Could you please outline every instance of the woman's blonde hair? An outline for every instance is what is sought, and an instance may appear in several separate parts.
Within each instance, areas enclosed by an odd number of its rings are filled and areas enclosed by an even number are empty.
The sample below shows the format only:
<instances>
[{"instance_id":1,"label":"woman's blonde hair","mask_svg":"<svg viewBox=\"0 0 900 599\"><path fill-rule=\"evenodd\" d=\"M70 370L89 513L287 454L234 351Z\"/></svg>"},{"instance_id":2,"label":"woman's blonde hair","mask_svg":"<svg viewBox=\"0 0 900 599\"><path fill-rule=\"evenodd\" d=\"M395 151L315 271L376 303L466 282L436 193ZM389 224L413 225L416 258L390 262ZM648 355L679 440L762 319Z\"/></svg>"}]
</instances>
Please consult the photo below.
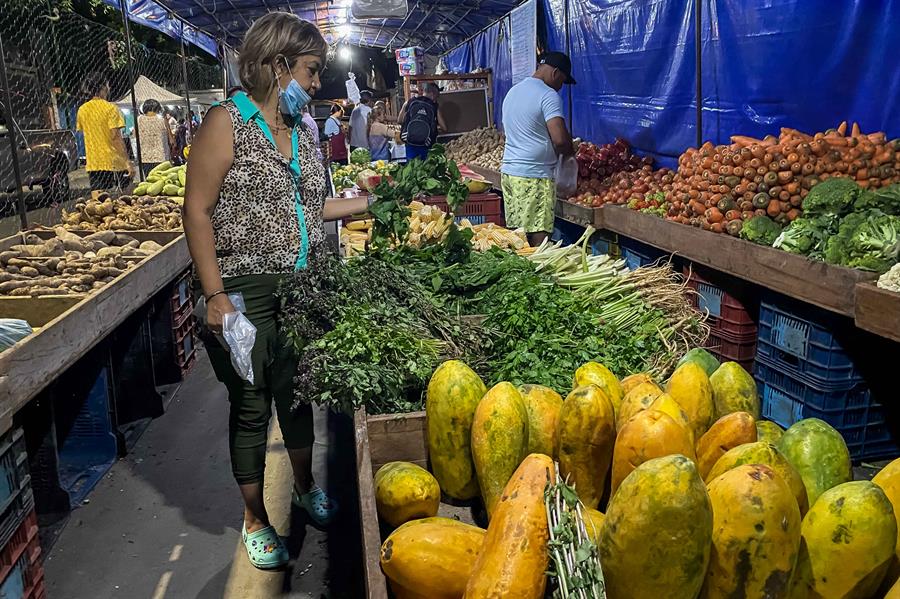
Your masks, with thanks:
<instances>
[{"instance_id":1,"label":"woman's blonde hair","mask_svg":"<svg viewBox=\"0 0 900 599\"><path fill-rule=\"evenodd\" d=\"M288 12L271 12L257 19L246 33L239 54L239 75L243 88L251 95L258 97L269 92L275 84L274 69L276 58L283 56L287 59L289 67L293 69L298 57L306 55L315 55L320 57L324 63L327 58L328 46L322 35L314 24Z\"/></svg>"},{"instance_id":2,"label":"woman's blonde hair","mask_svg":"<svg viewBox=\"0 0 900 599\"><path fill-rule=\"evenodd\" d=\"M384 102L378 100L374 105L367 118L367 137L371 135L371 128L376 119L384 117L386 114L386 106Z\"/></svg>"}]
</instances>

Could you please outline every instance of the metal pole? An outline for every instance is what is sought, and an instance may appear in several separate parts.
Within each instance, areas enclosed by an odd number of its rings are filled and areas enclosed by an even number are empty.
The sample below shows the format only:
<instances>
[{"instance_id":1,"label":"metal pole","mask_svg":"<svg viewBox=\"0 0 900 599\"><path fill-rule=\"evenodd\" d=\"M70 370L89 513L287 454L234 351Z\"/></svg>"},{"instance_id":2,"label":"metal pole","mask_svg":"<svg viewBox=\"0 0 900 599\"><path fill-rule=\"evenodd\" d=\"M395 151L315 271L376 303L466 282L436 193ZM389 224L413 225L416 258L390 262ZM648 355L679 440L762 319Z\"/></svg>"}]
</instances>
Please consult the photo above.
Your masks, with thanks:
<instances>
[{"instance_id":1,"label":"metal pole","mask_svg":"<svg viewBox=\"0 0 900 599\"><path fill-rule=\"evenodd\" d=\"M16 140L16 136L18 129L13 114L12 97L8 79L2 40L2 35L0 35L0 83L3 87L5 104L7 136L10 146L14 178L16 185L18 209L22 231L27 229L27 214Z\"/></svg>"},{"instance_id":2,"label":"metal pole","mask_svg":"<svg viewBox=\"0 0 900 599\"><path fill-rule=\"evenodd\" d=\"M564 0L564 25L566 53L571 59L571 48L570 25L570 4L569 0ZM570 131L574 132L574 121L573 98L573 90L572 86L567 86L568 113L570 121L569 123Z\"/></svg>"},{"instance_id":3,"label":"metal pole","mask_svg":"<svg viewBox=\"0 0 900 599\"><path fill-rule=\"evenodd\" d=\"M134 130L137 165L137 171L141 180L144 178L140 137L138 123L138 112L135 89L134 86L136 82L131 40L130 23L128 16L125 0L119 0L119 3L124 25L129 78L131 82L130 90L132 110L134 117Z\"/></svg>"},{"instance_id":4,"label":"metal pole","mask_svg":"<svg viewBox=\"0 0 900 599\"><path fill-rule=\"evenodd\" d=\"M183 42L183 36L180 42L181 57L184 85L184 92L187 105L187 113L186 118L188 130L192 136L193 134L193 127L191 115L191 109L186 58L184 40Z\"/></svg>"},{"instance_id":5,"label":"metal pole","mask_svg":"<svg viewBox=\"0 0 900 599\"><path fill-rule=\"evenodd\" d=\"M696 147L699 148L703 143L702 108L703 104L702 79L702 37L701 33L702 11L703 0L695 0L695 30L696 82Z\"/></svg>"}]
</instances>

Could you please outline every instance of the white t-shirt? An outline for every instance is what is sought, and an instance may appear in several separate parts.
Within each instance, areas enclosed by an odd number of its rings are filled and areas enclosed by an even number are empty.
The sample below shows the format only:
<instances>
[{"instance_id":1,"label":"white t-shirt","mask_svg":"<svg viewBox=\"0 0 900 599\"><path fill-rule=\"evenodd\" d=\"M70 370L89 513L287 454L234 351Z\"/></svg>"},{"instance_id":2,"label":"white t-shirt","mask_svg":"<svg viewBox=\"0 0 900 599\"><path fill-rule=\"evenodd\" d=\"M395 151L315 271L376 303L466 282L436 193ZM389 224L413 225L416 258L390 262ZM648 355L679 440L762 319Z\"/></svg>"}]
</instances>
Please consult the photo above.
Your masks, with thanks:
<instances>
[{"instance_id":1,"label":"white t-shirt","mask_svg":"<svg viewBox=\"0 0 900 599\"><path fill-rule=\"evenodd\" d=\"M538 78L528 77L511 88L503 102L502 120L506 141L501 172L513 176L532 178L552 178L557 160L547 125L552 118L563 117L561 98L558 93Z\"/></svg>"},{"instance_id":2,"label":"white t-shirt","mask_svg":"<svg viewBox=\"0 0 900 599\"><path fill-rule=\"evenodd\" d=\"M367 133L367 118L372 108L363 104L359 104L353 110L351 114L350 121L351 132L350 145L355 148L356 147L369 148Z\"/></svg>"}]
</instances>

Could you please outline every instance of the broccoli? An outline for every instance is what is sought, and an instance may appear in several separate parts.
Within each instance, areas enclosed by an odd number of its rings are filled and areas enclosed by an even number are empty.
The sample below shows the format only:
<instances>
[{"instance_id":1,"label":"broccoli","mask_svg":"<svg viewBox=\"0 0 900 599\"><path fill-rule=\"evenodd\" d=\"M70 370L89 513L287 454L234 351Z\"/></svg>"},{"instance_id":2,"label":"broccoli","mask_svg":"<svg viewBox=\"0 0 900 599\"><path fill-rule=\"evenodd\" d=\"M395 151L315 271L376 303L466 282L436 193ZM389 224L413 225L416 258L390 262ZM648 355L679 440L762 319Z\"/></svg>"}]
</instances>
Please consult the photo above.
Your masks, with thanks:
<instances>
[{"instance_id":1,"label":"broccoli","mask_svg":"<svg viewBox=\"0 0 900 599\"><path fill-rule=\"evenodd\" d=\"M825 257L827 262L860 269L882 272L887 270L900 259L900 217L885 214L879 210L873 209L867 211L848 215L841 223L837 234L829 239L826 246Z\"/></svg>"},{"instance_id":2,"label":"broccoli","mask_svg":"<svg viewBox=\"0 0 900 599\"><path fill-rule=\"evenodd\" d=\"M852 210L854 202L862 189L854 181L846 178L832 177L812 187L803 201L802 208L805 216L818 216L830 214L840 216L844 216Z\"/></svg>"},{"instance_id":3,"label":"broccoli","mask_svg":"<svg viewBox=\"0 0 900 599\"><path fill-rule=\"evenodd\" d=\"M740 232L741 238L758 244L771 246L774 242L781 232L781 227L767 216L758 215L745 222Z\"/></svg>"},{"instance_id":4,"label":"broccoli","mask_svg":"<svg viewBox=\"0 0 900 599\"><path fill-rule=\"evenodd\" d=\"M852 213L840 221L837 232L828 239L826 243L824 255L825 261L831 264L845 265L848 259L847 253L851 239L855 231L866 219L868 213Z\"/></svg>"},{"instance_id":5,"label":"broccoli","mask_svg":"<svg viewBox=\"0 0 900 599\"><path fill-rule=\"evenodd\" d=\"M875 190L866 190L860 193L854 204L854 211L860 211L872 209L877 209L889 215L900 216L900 184L895 184Z\"/></svg>"},{"instance_id":6,"label":"broccoli","mask_svg":"<svg viewBox=\"0 0 900 599\"><path fill-rule=\"evenodd\" d=\"M774 242L773 247L793 253L805 255L814 259L823 259L826 243L829 238L837 233L838 218L829 215L809 218L802 217L794 221L786 228L782 232Z\"/></svg>"}]
</instances>

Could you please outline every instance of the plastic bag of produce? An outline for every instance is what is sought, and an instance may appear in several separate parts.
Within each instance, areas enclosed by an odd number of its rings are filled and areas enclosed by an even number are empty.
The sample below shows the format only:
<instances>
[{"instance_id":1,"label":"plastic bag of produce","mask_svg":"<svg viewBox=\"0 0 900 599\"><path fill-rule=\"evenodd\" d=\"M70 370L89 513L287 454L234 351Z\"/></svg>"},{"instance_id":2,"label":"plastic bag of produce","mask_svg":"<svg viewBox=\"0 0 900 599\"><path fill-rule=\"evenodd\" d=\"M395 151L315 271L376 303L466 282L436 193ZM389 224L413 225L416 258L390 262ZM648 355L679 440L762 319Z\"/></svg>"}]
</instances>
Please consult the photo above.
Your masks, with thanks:
<instances>
[{"instance_id":1,"label":"plastic bag of produce","mask_svg":"<svg viewBox=\"0 0 900 599\"><path fill-rule=\"evenodd\" d=\"M577 190L578 164L574 157L566 157L560 156L557 163L556 172L556 186L557 196L566 198L574 195Z\"/></svg>"},{"instance_id":2,"label":"plastic bag of produce","mask_svg":"<svg viewBox=\"0 0 900 599\"><path fill-rule=\"evenodd\" d=\"M0 318L0 352L4 351L26 336L30 335L33 331L32 327L24 320L18 319Z\"/></svg>"},{"instance_id":3,"label":"plastic bag of produce","mask_svg":"<svg viewBox=\"0 0 900 599\"><path fill-rule=\"evenodd\" d=\"M360 91L355 81L355 74L352 72L348 72L348 79L345 83L347 94L348 99L354 104L359 104L360 100Z\"/></svg>"},{"instance_id":4,"label":"plastic bag of produce","mask_svg":"<svg viewBox=\"0 0 900 599\"><path fill-rule=\"evenodd\" d=\"M251 356L256 336L256 328L242 313L236 311L223 315L223 336L228 347L232 364L239 376L252 384L254 383L254 375L252 367Z\"/></svg>"}]
</instances>

